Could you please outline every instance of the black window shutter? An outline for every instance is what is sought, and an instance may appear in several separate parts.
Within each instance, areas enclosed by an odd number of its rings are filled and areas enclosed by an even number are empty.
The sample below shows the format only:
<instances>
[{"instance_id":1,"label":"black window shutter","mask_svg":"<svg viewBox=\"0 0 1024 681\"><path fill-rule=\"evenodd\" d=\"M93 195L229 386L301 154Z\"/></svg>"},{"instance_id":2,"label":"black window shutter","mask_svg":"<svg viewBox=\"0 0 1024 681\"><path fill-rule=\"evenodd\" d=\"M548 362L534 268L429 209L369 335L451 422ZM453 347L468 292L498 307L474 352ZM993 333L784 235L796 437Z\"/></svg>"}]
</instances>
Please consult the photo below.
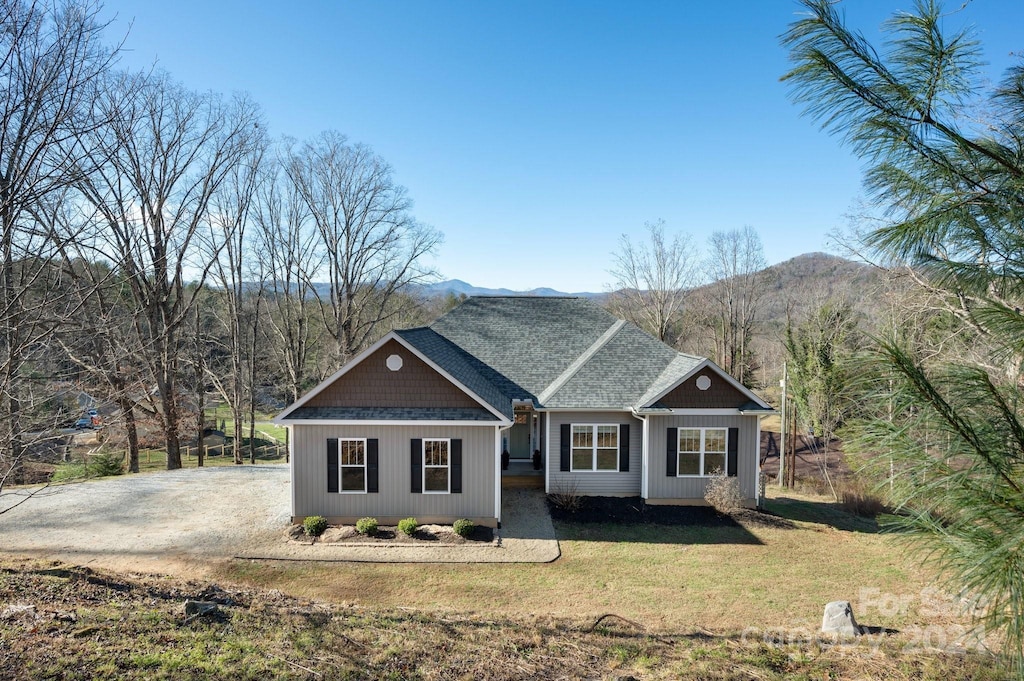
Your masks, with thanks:
<instances>
[{"instance_id":1,"label":"black window shutter","mask_svg":"<svg viewBox=\"0 0 1024 681\"><path fill-rule=\"evenodd\" d=\"M411 493L422 493L422 439L411 439Z\"/></svg>"},{"instance_id":2,"label":"black window shutter","mask_svg":"<svg viewBox=\"0 0 1024 681\"><path fill-rule=\"evenodd\" d=\"M619 427L619 472L629 472L629 457L630 451L629 442L630 424L621 424Z\"/></svg>"},{"instance_id":3,"label":"black window shutter","mask_svg":"<svg viewBox=\"0 0 1024 681\"><path fill-rule=\"evenodd\" d=\"M366 461L367 493L379 493L378 473L379 447L378 439L367 439Z\"/></svg>"},{"instance_id":4,"label":"black window shutter","mask_svg":"<svg viewBox=\"0 0 1024 681\"><path fill-rule=\"evenodd\" d=\"M565 472L570 471L571 441L571 424L562 424L560 427L560 471Z\"/></svg>"},{"instance_id":5,"label":"black window shutter","mask_svg":"<svg viewBox=\"0 0 1024 681\"><path fill-rule=\"evenodd\" d=\"M678 428L667 428L667 444L666 475L669 477L677 477L678 444Z\"/></svg>"},{"instance_id":6,"label":"black window shutter","mask_svg":"<svg viewBox=\"0 0 1024 681\"><path fill-rule=\"evenodd\" d=\"M339 449L338 440L334 438L327 439L327 490L330 494L339 492Z\"/></svg>"},{"instance_id":7,"label":"black window shutter","mask_svg":"<svg viewBox=\"0 0 1024 681\"><path fill-rule=\"evenodd\" d=\"M451 470L450 471L451 478L450 493L462 493L462 439L452 439L450 443Z\"/></svg>"},{"instance_id":8,"label":"black window shutter","mask_svg":"<svg viewBox=\"0 0 1024 681\"><path fill-rule=\"evenodd\" d=\"M729 428L727 438L727 476L737 476L738 452L739 428Z\"/></svg>"}]
</instances>

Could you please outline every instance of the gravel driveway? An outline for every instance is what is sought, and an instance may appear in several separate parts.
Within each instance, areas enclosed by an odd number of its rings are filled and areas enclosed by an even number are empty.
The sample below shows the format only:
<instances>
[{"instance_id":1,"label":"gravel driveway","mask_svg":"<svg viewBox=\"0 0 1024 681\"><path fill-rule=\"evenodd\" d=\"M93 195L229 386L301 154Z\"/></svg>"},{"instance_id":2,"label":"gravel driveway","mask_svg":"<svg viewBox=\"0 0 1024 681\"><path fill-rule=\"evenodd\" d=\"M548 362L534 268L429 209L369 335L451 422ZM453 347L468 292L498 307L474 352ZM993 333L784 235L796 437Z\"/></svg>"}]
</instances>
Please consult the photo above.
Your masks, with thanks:
<instances>
[{"instance_id":1,"label":"gravel driveway","mask_svg":"<svg viewBox=\"0 0 1024 681\"><path fill-rule=\"evenodd\" d=\"M500 546L411 547L406 549L318 544L311 546L287 542L284 535L290 519L289 470L285 465L247 465L236 467L209 467L118 477L53 487L0 517L0 554L33 556L120 569L166 572L186 567L194 572L213 559L311 560L375 562L549 562L561 555L541 491L504 490L505 521Z\"/></svg>"}]
</instances>

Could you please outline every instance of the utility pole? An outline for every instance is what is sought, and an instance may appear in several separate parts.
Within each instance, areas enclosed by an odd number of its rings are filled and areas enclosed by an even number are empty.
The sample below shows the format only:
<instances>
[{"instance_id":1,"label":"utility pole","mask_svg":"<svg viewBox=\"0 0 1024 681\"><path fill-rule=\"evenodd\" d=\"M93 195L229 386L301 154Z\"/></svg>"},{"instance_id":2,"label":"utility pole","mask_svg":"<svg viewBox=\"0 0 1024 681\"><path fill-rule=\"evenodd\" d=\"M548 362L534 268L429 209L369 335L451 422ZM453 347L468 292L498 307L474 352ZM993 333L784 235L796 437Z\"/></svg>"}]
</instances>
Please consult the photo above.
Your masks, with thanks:
<instances>
[{"instance_id":1,"label":"utility pole","mask_svg":"<svg viewBox=\"0 0 1024 681\"><path fill-rule=\"evenodd\" d=\"M784 361L783 370L783 377L780 382L780 386L782 390L781 405L781 426L779 456L779 462L778 483L780 487L784 487L786 482L785 473L786 449L786 435L788 377L788 370L787 365Z\"/></svg>"}]
</instances>

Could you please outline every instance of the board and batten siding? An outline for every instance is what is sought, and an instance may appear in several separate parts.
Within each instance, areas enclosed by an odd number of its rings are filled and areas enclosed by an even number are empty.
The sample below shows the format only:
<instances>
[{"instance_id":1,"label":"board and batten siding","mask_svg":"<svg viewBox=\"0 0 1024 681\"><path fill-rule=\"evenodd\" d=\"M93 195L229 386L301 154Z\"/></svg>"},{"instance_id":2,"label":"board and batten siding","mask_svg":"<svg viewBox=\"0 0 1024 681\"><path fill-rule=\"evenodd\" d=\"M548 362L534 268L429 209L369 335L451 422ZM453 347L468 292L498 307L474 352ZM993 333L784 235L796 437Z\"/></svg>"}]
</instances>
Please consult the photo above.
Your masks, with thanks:
<instances>
[{"instance_id":1,"label":"board and batten siding","mask_svg":"<svg viewBox=\"0 0 1024 681\"><path fill-rule=\"evenodd\" d=\"M550 427L544 427L550 438L546 448L547 455L545 465L549 466L548 494L563 489L574 489L578 494L597 496L639 496L642 465L642 453L643 423L627 412L545 412L546 417L550 420ZM629 471L576 471L564 472L560 470L561 429L562 424L594 425L609 424L629 424Z\"/></svg>"},{"instance_id":2,"label":"board and batten siding","mask_svg":"<svg viewBox=\"0 0 1024 681\"><path fill-rule=\"evenodd\" d=\"M449 523L460 518L468 518L478 524L496 526L495 509L495 426L458 426L322 425L297 423L293 427L293 519L299 520L310 515L323 515L333 522L350 523L361 517L376 517L383 525L407 517L414 517L421 522ZM362 494L331 493L327 491L327 439L341 437L378 439L378 492ZM411 439L444 438L462 440L462 492L445 494L411 493Z\"/></svg>"},{"instance_id":3,"label":"board and batten siding","mask_svg":"<svg viewBox=\"0 0 1024 681\"><path fill-rule=\"evenodd\" d=\"M667 477L667 437L669 428L739 428L737 473L740 490L745 500L752 505L756 503L757 477L757 462L760 446L758 441L757 416L732 415L673 415L673 416L649 416L649 440L648 501L654 503L660 500L688 500L703 501L707 482L707 477Z\"/></svg>"}]
</instances>

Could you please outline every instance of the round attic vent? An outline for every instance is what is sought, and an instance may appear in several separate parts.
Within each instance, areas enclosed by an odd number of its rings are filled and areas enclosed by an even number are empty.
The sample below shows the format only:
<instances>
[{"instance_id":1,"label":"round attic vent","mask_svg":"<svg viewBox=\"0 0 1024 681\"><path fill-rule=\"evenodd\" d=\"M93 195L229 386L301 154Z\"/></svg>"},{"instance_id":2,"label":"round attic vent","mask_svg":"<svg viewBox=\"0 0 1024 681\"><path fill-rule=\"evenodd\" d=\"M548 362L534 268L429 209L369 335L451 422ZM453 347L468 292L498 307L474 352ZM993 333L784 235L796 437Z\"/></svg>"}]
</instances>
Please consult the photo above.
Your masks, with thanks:
<instances>
[{"instance_id":1,"label":"round attic vent","mask_svg":"<svg viewBox=\"0 0 1024 681\"><path fill-rule=\"evenodd\" d=\"M700 375L696 380L696 386L699 390L704 391L708 390L711 386L711 379L705 375Z\"/></svg>"},{"instance_id":2,"label":"round attic vent","mask_svg":"<svg viewBox=\"0 0 1024 681\"><path fill-rule=\"evenodd\" d=\"M386 363L387 368L392 371L397 371L401 369L403 365L403 360L401 356L396 354L392 354L387 358Z\"/></svg>"}]
</instances>

